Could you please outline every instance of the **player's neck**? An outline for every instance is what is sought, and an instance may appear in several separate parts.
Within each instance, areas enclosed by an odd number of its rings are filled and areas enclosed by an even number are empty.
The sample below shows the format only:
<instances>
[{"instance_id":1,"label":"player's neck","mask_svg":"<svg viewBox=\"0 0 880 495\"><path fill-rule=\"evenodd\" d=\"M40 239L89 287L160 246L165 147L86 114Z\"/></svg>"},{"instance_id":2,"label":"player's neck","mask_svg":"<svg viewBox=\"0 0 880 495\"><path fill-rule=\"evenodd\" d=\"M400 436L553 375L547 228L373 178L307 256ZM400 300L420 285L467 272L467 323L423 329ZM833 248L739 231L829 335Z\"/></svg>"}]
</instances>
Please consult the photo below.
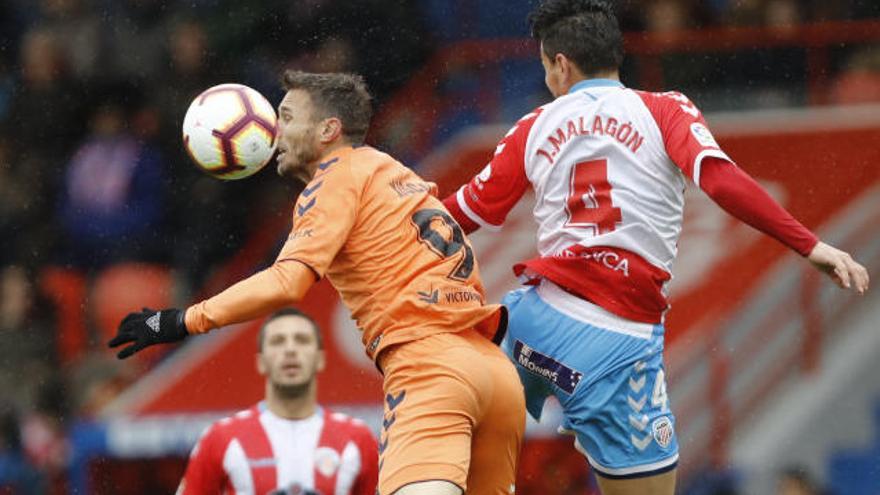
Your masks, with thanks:
<instances>
[{"instance_id":1,"label":"player's neck","mask_svg":"<svg viewBox=\"0 0 880 495\"><path fill-rule=\"evenodd\" d=\"M266 406L273 414L285 419L304 419L314 415L317 409L317 404L316 395L317 390L314 381L311 387L307 390L302 395L294 397L284 397L274 391L270 384L267 388L267 392L265 400Z\"/></svg>"},{"instance_id":2,"label":"player's neck","mask_svg":"<svg viewBox=\"0 0 880 495\"><path fill-rule=\"evenodd\" d=\"M320 164L326 162L330 156L340 150L353 147L346 139L337 139L335 142L327 144L321 151L319 159L309 164L308 171L310 180L314 177Z\"/></svg>"},{"instance_id":3,"label":"player's neck","mask_svg":"<svg viewBox=\"0 0 880 495\"><path fill-rule=\"evenodd\" d=\"M606 70L608 71L603 71L589 74L584 76L574 83L586 80L599 79L603 79L619 81L620 80L619 71L617 70Z\"/></svg>"}]
</instances>

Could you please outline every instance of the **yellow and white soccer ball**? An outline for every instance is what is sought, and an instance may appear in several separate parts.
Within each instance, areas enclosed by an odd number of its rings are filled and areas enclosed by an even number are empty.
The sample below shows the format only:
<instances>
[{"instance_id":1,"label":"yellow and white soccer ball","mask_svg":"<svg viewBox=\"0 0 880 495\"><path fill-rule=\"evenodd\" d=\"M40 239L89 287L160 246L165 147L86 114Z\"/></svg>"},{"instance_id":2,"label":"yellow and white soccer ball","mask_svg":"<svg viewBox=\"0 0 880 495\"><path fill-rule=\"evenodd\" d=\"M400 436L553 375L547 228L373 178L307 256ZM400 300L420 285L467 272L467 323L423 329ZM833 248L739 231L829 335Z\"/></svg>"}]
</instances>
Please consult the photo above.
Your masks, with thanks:
<instances>
[{"instance_id":1,"label":"yellow and white soccer ball","mask_svg":"<svg viewBox=\"0 0 880 495\"><path fill-rule=\"evenodd\" d=\"M222 84L207 89L195 98L187 111L183 124L183 139L186 150L194 162L201 170L214 177L226 180L241 179L252 175L262 169L272 158L275 151L277 118L274 108L258 91L242 84Z\"/></svg>"}]
</instances>

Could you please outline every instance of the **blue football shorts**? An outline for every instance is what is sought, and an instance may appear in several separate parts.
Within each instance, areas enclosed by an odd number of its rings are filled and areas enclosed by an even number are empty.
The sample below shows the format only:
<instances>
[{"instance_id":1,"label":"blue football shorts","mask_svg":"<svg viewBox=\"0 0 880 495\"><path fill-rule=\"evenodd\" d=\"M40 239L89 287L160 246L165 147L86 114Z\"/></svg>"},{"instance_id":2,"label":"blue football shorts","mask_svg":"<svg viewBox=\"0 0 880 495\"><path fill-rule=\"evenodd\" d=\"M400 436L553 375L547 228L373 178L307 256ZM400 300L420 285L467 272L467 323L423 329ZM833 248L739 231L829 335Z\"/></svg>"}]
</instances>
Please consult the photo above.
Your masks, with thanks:
<instances>
[{"instance_id":1,"label":"blue football shorts","mask_svg":"<svg viewBox=\"0 0 880 495\"><path fill-rule=\"evenodd\" d=\"M502 347L515 364L525 390L527 410L538 421L546 399L551 395L557 398L562 407L564 420L558 431L574 435L576 448L583 454L596 472L606 478L633 478L658 474L674 469L678 460L678 445L674 431L675 419L669 408L663 366L663 326L632 322L621 318L564 291L554 284L544 280L540 286L520 289L508 293L502 302L509 309L509 327Z\"/></svg>"}]
</instances>

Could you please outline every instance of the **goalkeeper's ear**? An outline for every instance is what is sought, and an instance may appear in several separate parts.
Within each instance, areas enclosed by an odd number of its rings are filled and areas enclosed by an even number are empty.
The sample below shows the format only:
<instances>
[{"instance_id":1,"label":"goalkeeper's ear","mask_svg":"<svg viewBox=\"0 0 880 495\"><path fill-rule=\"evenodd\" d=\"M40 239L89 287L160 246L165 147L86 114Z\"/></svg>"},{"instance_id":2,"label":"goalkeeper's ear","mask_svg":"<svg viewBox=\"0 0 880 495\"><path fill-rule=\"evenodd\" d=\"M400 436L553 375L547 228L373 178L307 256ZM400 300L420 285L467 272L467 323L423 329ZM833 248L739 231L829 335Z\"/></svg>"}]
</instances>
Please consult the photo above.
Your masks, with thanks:
<instances>
[{"instance_id":1,"label":"goalkeeper's ear","mask_svg":"<svg viewBox=\"0 0 880 495\"><path fill-rule=\"evenodd\" d=\"M330 117L323 120L319 125L319 137L322 145L328 145L335 142L344 135L343 123L338 117Z\"/></svg>"}]
</instances>

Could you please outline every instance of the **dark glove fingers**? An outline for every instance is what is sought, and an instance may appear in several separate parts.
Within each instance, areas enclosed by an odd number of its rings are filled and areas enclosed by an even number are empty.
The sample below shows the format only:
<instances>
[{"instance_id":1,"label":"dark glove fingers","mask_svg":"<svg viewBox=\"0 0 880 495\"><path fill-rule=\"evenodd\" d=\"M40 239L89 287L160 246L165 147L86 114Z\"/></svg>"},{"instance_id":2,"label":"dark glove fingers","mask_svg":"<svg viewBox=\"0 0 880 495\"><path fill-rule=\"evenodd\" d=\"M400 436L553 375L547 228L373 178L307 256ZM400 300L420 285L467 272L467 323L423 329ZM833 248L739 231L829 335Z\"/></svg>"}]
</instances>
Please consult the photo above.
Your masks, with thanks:
<instances>
[{"instance_id":1,"label":"dark glove fingers","mask_svg":"<svg viewBox=\"0 0 880 495\"><path fill-rule=\"evenodd\" d=\"M128 324L132 322L142 321L146 318L142 313L137 313L133 312L128 314L122 321L119 326L121 328Z\"/></svg>"},{"instance_id":2,"label":"dark glove fingers","mask_svg":"<svg viewBox=\"0 0 880 495\"><path fill-rule=\"evenodd\" d=\"M118 334L106 344L111 348L113 348L118 346L129 342L133 342L137 340L137 336L132 332L128 332L121 329Z\"/></svg>"},{"instance_id":3,"label":"dark glove fingers","mask_svg":"<svg viewBox=\"0 0 880 495\"><path fill-rule=\"evenodd\" d=\"M121 350L117 355L117 359L125 359L129 357L137 352L143 348L143 347L138 344L133 344Z\"/></svg>"}]
</instances>

